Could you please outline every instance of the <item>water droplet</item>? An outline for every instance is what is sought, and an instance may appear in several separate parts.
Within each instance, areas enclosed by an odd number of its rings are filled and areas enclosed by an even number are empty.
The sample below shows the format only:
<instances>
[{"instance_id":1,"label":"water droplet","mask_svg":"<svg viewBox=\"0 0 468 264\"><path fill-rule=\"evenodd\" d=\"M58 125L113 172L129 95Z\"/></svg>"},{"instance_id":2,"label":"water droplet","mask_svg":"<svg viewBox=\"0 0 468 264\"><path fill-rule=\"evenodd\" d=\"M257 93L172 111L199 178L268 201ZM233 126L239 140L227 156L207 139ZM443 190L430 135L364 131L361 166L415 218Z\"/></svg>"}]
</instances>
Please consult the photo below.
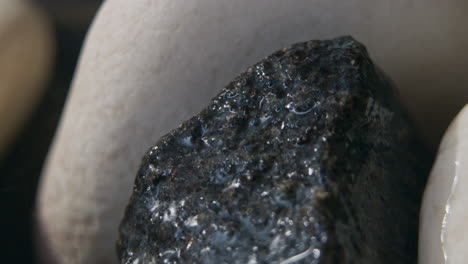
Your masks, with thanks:
<instances>
[{"instance_id":1,"label":"water droplet","mask_svg":"<svg viewBox=\"0 0 468 264\"><path fill-rule=\"evenodd\" d=\"M226 93L226 97L230 99L233 98L237 97L238 95L239 94L230 90L229 89Z\"/></svg>"},{"instance_id":2,"label":"water droplet","mask_svg":"<svg viewBox=\"0 0 468 264\"><path fill-rule=\"evenodd\" d=\"M285 106L289 111L294 113L295 114L300 115L304 115L311 112L312 110L312 108L309 109L304 111L299 110L297 106L296 107L295 103L291 102L289 103Z\"/></svg>"},{"instance_id":3,"label":"water droplet","mask_svg":"<svg viewBox=\"0 0 468 264\"><path fill-rule=\"evenodd\" d=\"M189 227L193 227L198 226L198 220L197 222L198 215L191 217L189 217L184 223L185 225Z\"/></svg>"},{"instance_id":4,"label":"water droplet","mask_svg":"<svg viewBox=\"0 0 468 264\"><path fill-rule=\"evenodd\" d=\"M166 211L162 220L166 222L171 221L175 219L177 215L177 210L174 203L171 203L170 207L169 207L168 211Z\"/></svg>"},{"instance_id":5,"label":"water droplet","mask_svg":"<svg viewBox=\"0 0 468 264\"><path fill-rule=\"evenodd\" d=\"M149 164L148 169L151 170L149 171L153 173L156 172L156 169L153 164Z\"/></svg>"},{"instance_id":6,"label":"water droplet","mask_svg":"<svg viewBox=\"0 0 468 264\"><path fill-rule=\"evenodd\" d=\"M260 122L263 124L264 123L272 117L270 116L263 116L261 117L260 118Z\"/></svg>"},{"instance_id":7,"label":"water droplet","mask_svg":"<svg viewBox=\"0 0 468 264\"><path fill-rule=\"evenodd\" d=\"M259 103L259 109L261 109L265 98L263 96Z\"/></svg>"},{"instance_id":8,"label":"water droplet","mask_svg":"<svg viewBox=\"0 0 468 264\"><path fill-rule=\"evenodd\" d=\"M195 145L192 142L192 136L186 136L188 137L184 137L181 141L181 144L186 147L192 147Z\"/></svg>"},{"instance_id":9,"label":"water droplet","mask_svg":"<svg viewBox=\"0 0 468 264\"><path fill-rule=\"evenodd\" d=\"M319 249L313 249L312 253L313 253L314 258L317 258L315 259L319 258L321 253Z\"/></svg>"},{"instance_id":10,"label":"water droplet","mask_svg":"<svg viewBox=\"0 0 468 264\"><path fill-rule=\"evenodd\" d=\"M159 208L160 204L161 203L157 200L156 200L151 204L150 211L153 212L158 208Z\"/></svg>"}]
</instances>

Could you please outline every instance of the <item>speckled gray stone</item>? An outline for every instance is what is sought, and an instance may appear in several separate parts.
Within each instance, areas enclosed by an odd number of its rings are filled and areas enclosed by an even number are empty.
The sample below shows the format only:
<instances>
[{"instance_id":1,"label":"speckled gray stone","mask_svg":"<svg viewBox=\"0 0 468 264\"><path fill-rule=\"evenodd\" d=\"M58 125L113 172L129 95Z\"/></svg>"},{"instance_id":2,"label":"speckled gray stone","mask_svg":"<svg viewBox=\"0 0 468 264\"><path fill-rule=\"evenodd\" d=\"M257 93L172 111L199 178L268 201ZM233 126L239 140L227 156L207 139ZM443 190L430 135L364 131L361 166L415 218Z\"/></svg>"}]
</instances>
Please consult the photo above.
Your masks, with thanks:
<instances>
[{"instance_id":1,"label":"speckled gray stone","mask_svg":"<svg viewBox=\"0 0 468 264\"><path fill-rule=\"evenodd\" d=\"M417 140L410 122L401 108L390 82L372 63L364 46L349 36L330 40L299 43L275 53L248 69L225 88L205 110L162 138L145 156L135 182L134 191L121 224L117 250L122 263L167 263L361 263L416 263L417 226L420 198L430 164Z\"/></svg>"}]
</instances>

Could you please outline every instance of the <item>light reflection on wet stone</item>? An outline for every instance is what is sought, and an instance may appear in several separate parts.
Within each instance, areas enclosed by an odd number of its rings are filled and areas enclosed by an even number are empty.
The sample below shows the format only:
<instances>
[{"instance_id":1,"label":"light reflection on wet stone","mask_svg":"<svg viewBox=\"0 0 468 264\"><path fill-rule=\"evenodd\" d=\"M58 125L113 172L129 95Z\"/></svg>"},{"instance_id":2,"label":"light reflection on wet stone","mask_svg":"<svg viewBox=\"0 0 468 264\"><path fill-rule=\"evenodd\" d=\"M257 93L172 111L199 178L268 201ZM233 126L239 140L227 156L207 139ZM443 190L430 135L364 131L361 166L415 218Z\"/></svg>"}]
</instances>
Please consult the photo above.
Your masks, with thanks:
<instances>
[{"instance_id":1,"label":"light reflection on wet stone","mask_svg":"<svg viewBox=\"0 0 468 264\"><path fill-rule=\"evenodd\" d=\"M133 194L120 228L118 253L122 263L229 263L316 263L414 263L419 202L429 164L421 152L410 123L400 107L390 83L372 64L363 45L348 37L326 41L311 41L297 44L277 52L249 69L226 87L206 109L164 137L146 155L137 176Z\"/></svg>"}]
</instances>

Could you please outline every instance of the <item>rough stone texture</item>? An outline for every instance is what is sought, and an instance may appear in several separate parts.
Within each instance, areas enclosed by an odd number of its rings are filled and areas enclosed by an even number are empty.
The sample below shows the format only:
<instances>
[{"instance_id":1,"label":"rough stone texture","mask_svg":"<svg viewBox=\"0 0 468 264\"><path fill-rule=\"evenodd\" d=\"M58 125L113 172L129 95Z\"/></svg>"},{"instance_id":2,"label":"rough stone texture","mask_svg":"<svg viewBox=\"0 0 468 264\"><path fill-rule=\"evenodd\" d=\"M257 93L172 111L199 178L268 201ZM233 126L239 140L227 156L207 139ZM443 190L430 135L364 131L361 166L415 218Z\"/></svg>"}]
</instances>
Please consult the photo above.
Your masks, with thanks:
<instances>
[{"instance_id":1,"label":"rough stone texture","mask_svg":"<svg viewBox=\"0 0 468 264\"><path fill-rule=\"evenodd\" d=\"M277 52L250 68L226 87L205 110L162 138L146 155L136 178L133 194L121 225L117 249L123 263L181 263L415 263L419 203L429 164L422 153L406 115L401 109L390 83L369 59L365 47L348 36L331 40L300 43Z\"/></svg>"}]
</instances>

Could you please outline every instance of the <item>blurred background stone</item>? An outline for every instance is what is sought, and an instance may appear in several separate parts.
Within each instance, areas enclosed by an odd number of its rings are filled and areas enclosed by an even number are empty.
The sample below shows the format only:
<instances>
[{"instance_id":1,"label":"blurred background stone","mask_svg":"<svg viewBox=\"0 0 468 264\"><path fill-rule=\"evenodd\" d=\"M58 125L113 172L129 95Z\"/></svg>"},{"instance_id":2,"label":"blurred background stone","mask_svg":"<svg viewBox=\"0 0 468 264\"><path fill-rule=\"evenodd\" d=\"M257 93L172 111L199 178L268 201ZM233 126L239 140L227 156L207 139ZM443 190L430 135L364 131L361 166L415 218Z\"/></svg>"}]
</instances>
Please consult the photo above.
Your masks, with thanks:
<instances>
[{"instance_id":1,"label":"blurred background stone","mask_svg":"<svg viewBox=\"0 0 468 264\"><path fill-rule=\"evenodd\" d=\"M0 2L0 119L1 123L0 130L0 158L23 125L40 99L48 81L53 58L54 44L51 27L49 20L40 10L24 0L5 0Z\"/></svg>"},{"instance_id":2,"label":"blurred background stone","mask_svg":"<svg viewBox=\"0 0 468 264\"><path fill-rule=\"evenodd\" d=\"M25 122L10 138L6 144L0 162L0 207L2 211L0 219L0 225L3 229L0 238L0 249L2 262L21 263L35 263L33 256L33 211L37 182L50 144L54 135L69 88L81 46L90 23L99 6L101 1L63 1L57 0L47 1L38 0L30 2L40 10L49 22L52 31L51 35L53 39L52 45L55 50L55 56L51 65L52 69L41 95L37 95L37 104L31 103L30 115L25 115Z\"/></svg>"}]
</instances>

